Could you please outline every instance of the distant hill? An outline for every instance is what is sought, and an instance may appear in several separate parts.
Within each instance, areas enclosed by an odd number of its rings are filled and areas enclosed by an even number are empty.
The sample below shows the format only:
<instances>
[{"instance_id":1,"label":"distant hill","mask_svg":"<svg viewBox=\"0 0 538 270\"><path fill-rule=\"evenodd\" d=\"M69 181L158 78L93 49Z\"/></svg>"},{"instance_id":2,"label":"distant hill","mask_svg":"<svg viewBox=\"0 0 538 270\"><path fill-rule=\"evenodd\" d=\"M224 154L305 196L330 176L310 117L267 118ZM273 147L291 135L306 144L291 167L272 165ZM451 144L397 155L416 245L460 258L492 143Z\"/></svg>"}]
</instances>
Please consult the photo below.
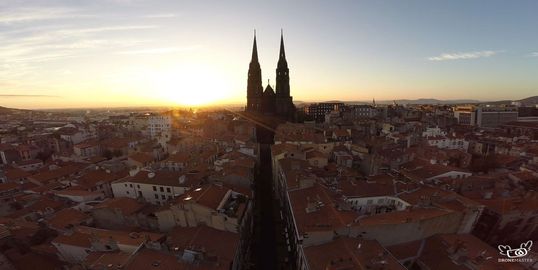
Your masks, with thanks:
<instances>
[{"instance_id":1,"label":"distant hill","mask_svg":"<svg viewBox=\"0 0 538 270\"><path fill-rule=\"evenodd\" d=\"M24 112L28 112L31 110L21 109L9 108L1 106L0 107L0 113L7 113Z\"/></svg>"},{"instance_id":2,"label":"distant hill","mask_svg":"<svg viewBox=\"0 0 538 270\"><path fill-rule=\"evenodd\" d=\"M523 99L517 100L502 100L498 101L482 102L482 103L486 104L499 105L510 104L513 102L519 102L524 105L529 106L533 106L537 104L538 104L538 96L531 96L533 97L528 97Z\"/></svg>"},{"instance_id":3,"label":"distant hill","mask_svg":"<svg viewBox=\"0 0 538 270\"><path fill-rule=\"evenodd\" d=\"M0 106L0 113L8 113L14 110L12 109Z\"/></svg>"},{"instance_id":4,"label":"distant hill","mask_svg":"<svg viewBox=\"0 0 538 270\"><path fill-rule=\"evenodd\" d=\"M443 100L428 98L422 98L420 99L408 99L386 100L376 100L376 104L392 104L395 102L398 104L462 104L477 103L481 102L477 100L468 99L448 100ZM326 102L342 102L348 104L371 104L373 101L341 101L334 100L330 101L323 101ZM314 102L303 102L306 103L316 103Z\"/></svg>"},{"instance_id":5,"label":"distant hill","mask_svg":"<svg viewBox=\"0 0 538 270\"><path fill-rule=\"evenodd\" d=\"M420 104L433 104L431 105L440 104L446 105L455 104L479 104L477 103L486 104L499 105L506 104L510 104L515 101L516 102L520 102L525 105L532 106L538 104L538 96L534 96L526 98L519 100L510 100L488 101L483 101L471 99L440 100L440 99L429 98L411 99L384 100L376 100L376 104L392 104L395 102L398 104L409 104L413 105ZM322 102L327 102L336 103L340 102L348 104L372 104L372 101L351 101L332 100L328 101L319 101ZM304 105L319 102L313 102L295 101L294 103L300 105Z\"/></svg>"},{"instance_id":6,"label":"distant hill","mask_svg":"<svg viewBox=\"0 0 538 270\"><path fill-rule=\"evenodd\" d=\"M427 98L422 98L420 99L416 99L412 100L406 99L394 100L398 104L463 104L474 103L478 103L481 101L471 99L467 99L447 100L443 100ZM392 103L392 101L387 101L387 103Z\"/></svg>"},{"instance_id":7,"label":"distant hill","mask_svg":"<svg viewBox=\"0 0 538 270\"><path fill-rule=\"evenodd\" d=\"M520 103L531 105L538 104L538 96L533 96L531 97L530 97L519 100L519 102L522 102Z\"/></svg>"}]
</instances>

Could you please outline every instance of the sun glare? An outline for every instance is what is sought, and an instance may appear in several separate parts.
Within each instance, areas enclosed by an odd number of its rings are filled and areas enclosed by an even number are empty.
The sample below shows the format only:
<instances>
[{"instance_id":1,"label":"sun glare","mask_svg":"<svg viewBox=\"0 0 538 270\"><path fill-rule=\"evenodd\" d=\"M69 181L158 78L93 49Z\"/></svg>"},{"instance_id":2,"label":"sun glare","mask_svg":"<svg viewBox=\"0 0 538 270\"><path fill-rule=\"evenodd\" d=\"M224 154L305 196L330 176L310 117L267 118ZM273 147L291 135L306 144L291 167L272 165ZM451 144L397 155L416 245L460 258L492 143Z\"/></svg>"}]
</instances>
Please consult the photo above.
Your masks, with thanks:
<instances>
[{"instance_id":1,"label":"sun glare","mask_svg":"<svg viewBox=\"0 0 538 270\"><path fill-rule=\"evenodd\" d=\"M177 67L152 73L150 77L152 91L155 91L155 96L165 104L174 104L186 106L195 106L210 105L220 101L225 98L230 89L227 80L211 67L196 66L194 67Z\"/></svg>"}]
</instances>

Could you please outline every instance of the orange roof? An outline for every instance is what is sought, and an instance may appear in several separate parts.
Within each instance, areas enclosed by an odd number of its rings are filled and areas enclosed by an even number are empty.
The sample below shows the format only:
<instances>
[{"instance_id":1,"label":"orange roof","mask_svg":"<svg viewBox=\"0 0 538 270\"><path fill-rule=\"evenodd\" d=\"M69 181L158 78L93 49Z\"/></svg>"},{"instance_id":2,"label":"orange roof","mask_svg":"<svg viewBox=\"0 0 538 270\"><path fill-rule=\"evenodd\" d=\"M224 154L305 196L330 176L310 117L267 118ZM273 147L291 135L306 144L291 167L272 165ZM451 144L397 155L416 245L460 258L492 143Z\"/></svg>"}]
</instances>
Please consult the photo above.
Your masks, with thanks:
<instances>
[{"instance_id":1,"label":"orange roof","mask_svg":"<svg viewBox=\"0 0 538 270\"><path fill-rule=\"evenodd\" d=\"M222 186L218 186L213 184L208 184L184 194L182 196L178 197L177 202L185 202L192 201L207 207L211 209L215 209L216 210L222 201L225 195L230 189L226 187ZM186 199L190 197L192 199Z\"/></svg>"},{"instance_id":2,"label":"orange roof","mask_svg":"<svg viewBox=\"0 0 538 270\"><path fill-rule=\"evenodd\" d=\"M118 251L116 252L92 252L85 258L84 263L90 267L90 269L105 269L109 268L110 270L110 265L124 267L128 262L132 254L124 252ZM118 268L121 269L123 268Z\"/></svg>"},{"instance_id":3,"label":"orange roof","mask_svg":"<svg viewBox=\"0 0 538 270\"><path fill-rule=\"evenodd\" d=\"M86 221L91 217L79 211L72 208L66 208L56 212L54 216L46 222L52 227L59 229L65 229L69 225L78 225Z\"/></svg>"},{"instance_id":4,"label":"orange roof","mask_svg":"<svg viewBox=\"0 0 538 270\"><path fill-rule=\"evenodd\" d=\"M136 270L159 269L165 269L184 270L188 269L187 266L179 262L179 260L173 255L153 250L143 249L136 253L128 264L124 269L127 270Z\"/></svg>"},{"instance_id":5,"label":"orange roof","mask_svg":"<svg viewBox=\"0 0 538 270\"><path fill-rule=\"evenodd\" d=\"M523 197L501 197L490 199L476 199L476 201L486 206L487 208L500 214L506 214L512 212L520 212L525 211L534 212L538 207L538 199L535 194L534 197L525 198Z\"/></svg>"},{"instance_id":6,"label":"orange roof","mask_svg":"<svg viewBox=\"0 0 538 270\"><path fill-rule=\"evenodd\" d=\"M21 169L15 168L10 168L5 170L5 175L9 181L13 181L30 176L32 174Z\"/></svg>"},{"instance_id":7,"label":"orange roof","mask_svg":"<svg viewBox=\"0 0 538 270\"><path fill-rule=\"evenodd\" d=\"M251 171L248 168L239 166L226 166L223 171L223 175L237 175L243 177L248 177L251 175Z\"/></svg>"},{"instance_id":8,"label":"orange roof","mask_svg":"<svg viewBox=\"0 0 538 270\"><path fill-rule=\"evenodd\" d=\"M461 169L448 166L444 166L439 164L428 164L421 166L414 169L405 169L401 171L404 175L412 179L418 180L422 180L437 176L453 171L466 172L466 171Z\"/></svg>"},{"instance_id":9,"label":"orange roof","mask_svg":"<svg viewBox=\"0 0 538 270\"><path fill-rule=\"evenodd\" d=\"M326 270L349 269L371 269L402 270L406 269L389 253L377 241L345 237L340 237L328 243L320 245L306 247L304 250L308 265L310 270Z\"/></svg>"},{"instance_id":10,"label":"orange roof","mask_svg":"<svg viewBox=\"0 0 538 270\"><path fill-rule=\"evenodd\" d=\"M9 260L17 270L24 270L47 269L51 270L54 269L63 269L64 264L56 258L35 253L36 252L29 252L22 254L18 253L14 248L3 253L9 258ZM11 269L8 264L6 269Z\"/></svg>"},{"instance_id":11,"label":"orange roof","mask_svg":"<svg viewBox=\"0 0 538 270\"><path fill-rule=\"evenodd\" d=\"M479 263L476 269L485 270L515 270L524 269L523 266L517 263L499 263L498 260L500 258L499 251L490 246L472 235L468 234L438 234L427 239L422 253L418 259L420 262L430 269L467 269L461 266L470 262ZM463 256L456 259L450 254L454 254L456 249L459 249Z\"/></svg>"},{"instance_id":12,"label":"orange roof","mask_svg":"<svg viewBox=\"0 0 538 270\"><path fill-rule=\"evenodd\" d=\"M69 165L52 170L45 171L28 177L29 178L33 179L40 182L46 182L57 179L74 174L78 172L82 169L82 165L76 165L72 164L74 165Z\"/></svg>"},{"instance_id":13,"label":"orange roof","mask_svg":"<svg viewBox=\"0 0 538 270\"><path fill-rule=\"evenodd\" d=\"M416 240L418 241L413 241L394 245L387 247L387 250L395 257L399 260L403 260L414 257L418 255L421 244L423 240Z\"/></svg>"},{"instance_id":14,"label":"orange roof","mask_svg":"<svg viewBox=\"0 0 538 270\"><path fill-rule=\"evenodd\" d=\"M85 148L94 147L98 146L98 142L95 140L86 140L86 141L76 144L72 147L81 148L79 149Z\"/></svg>"},{"instance_id":15,"label":"orange roof","mask_svg":"<svg viewBox=\"0 0 538 270\"><path fill-rule=\"evenodd\" d=\"M325 154L319 151L315 150L311 151L306 152L306 157L307 159L316 158L327 158L329 157Z\"/></svg>"},{"instance_id":16,"label":"orange roof","mask_svg":"<svg viewBox=\"0 0 538 270\"><path fill-rule=\"evenodd\" d=\"M292 151L300 151L300 146L298 145L285 142L285 143L276 144L271 146L271 151L273 156L279 155L279 154Z\"/></svg>"},{"instance_id":17,"label":"orange roof","mask_svg":"<svg viewBox=\"0 0 538 270\"><path fill-rule=\"evenodd\" d=\"M298 230L299 235L311 231L331 231L337 228L345 227L349 224L352 224L358 216L357 212L349 211L339 211L334 206L334 200L329 193L330 192L327 188L323 187L319 184L316 184L312 187L298 190L290 191L289 194L290 201ZM306 208L312 207L312 211L308 212Z\"/></svg>"},{"instance_id":18,"label":"orange roof","mask_svg":"<svg viewBox=\"0 0 538 270\"><path fill-rule=\"evenodd\" d=\"M235 233L217 230L203 225L195 227L176 227L168 234L167 243L171 249L177 248L181 251L187 248L196 247L202 249L211 254L216 256L226 264L228 264L232 262L239 246L239 235ZM217 241L214 239L220 239Z\"/></svg>"},{"instance_id":19,"label":"orange roof","mask_svg":"<svg viewBox=\"0 0 538 270\"><path fill-rule=\"evenodd\" d=\"M0 192L4 192L10 190L19 189L19 185L16 183L0 183Z\"/></svg>"},{"instance_id":20,"label":"orange roof","mask_svg":"<svg viewBox=\"0 0 538 270\"><path fill-rule=\"evenodd\" d=\"M348 197L362 197L385 196L393 196L395 192L394 188L395 189L391 178L391 181L383 182L376 182L360 180L356 180L348 178L347 179L343 179L338 182L338 189L342 190L342 194Z\"/></svg>"},{"instance_id":21,"label":"orange roof","mask_svg":"<svg viewBox=\"0 0 538 270\"><path fill-rule=\"evenodd\" d=\"M102 239L107 239L112 238L120 244L125 245L138 246L142 243L146 241L146 236L152 241L159 241L164 240L164 235L159 233L145 232L130 232L111 230L100 229L91 227L79 226L75 228L76 233L77 232L88 235L94 235Z\"/></svg>"},{"instance_id":22,"label":"orange roof","mask_svg":"<svg viewBox=\"0 0 538 270\"><path fill-rule=\"evenodd\" d=\"M112 198L105 201L95 206L94 205L94 209L110 209L112 210L116 209L120 211L125 216L130 215L137 212L143 208L144 204L140 203L135 199L130 198L126 197L119 197L117 198Z\"/></svg>"},{"instance_id":23,"label":"orange roof","mask_svg":"<svg viewBox=\"0 0 538 270\"><path fill-rule=\"evenodd\" d=\"M231 161L231 165L232 163L233 165L247 168L252 169L255 167L256 163L256 161L252 158L243 158L239 159L235 159Z\"/></svg>"},{"instance_id":24,"label":"orange roof","mask_svg":"<svg viewBox=\"0 0 538 270\"><path fill-rule=\"evenodd\" d=\"M83 190L73 189L77 187L73 187L71 188L70 188L58 191L54 191L54 194L62 196L93 196L95 195L100 196L103 194L100 192L94 192Z\"/></svg>"},{"instance_id":25,"label":"orange roof","mask_svg":"<svg viewBox=\"0 0 538 270\"><path fill-rule=\"evenodd\" d=\"M359 222L362 225L370 225L393 224L399 224L418 221L426 219L429 219L453 213L453 211L441 209L433 208L419 208L406 211L396 211L374 215L365 217L360 219Z\"/></svg>"},{"instance_id":26,"label":"orange roof","mask_svg":"<svg viewBox=\"0 0 538 270\"><path fill-rule=\"evenodd\" d=\"M34 212L43 212L47 210L49 208L55 210L56 210L60 209L64 207L64 203L63 202L51 199L50 198L41 196L39 199L31 203L31 205L27 205L22 209L14 213L15 214L21 212L25 213Z\"/></svg>"},{"instance_id":27,"label":"orange roof","mask_svg":"<svg viewBox=\"0 0 538 270\"><path fill-rule=\"evenodd\" d=\"M441 205L452 202L459 202L464 206L468 207L480 205L477 202L460 195L455 192L451 191L444 190L439 188L426 186L422 185L417 189L407 192L401 193L398 197L402 199L411 204L417 205L421 203L421 201L425 199L430 200L434 203Z\"/></svg>"},{"instance_id":28,"label":"orange roof","mask_svg":"<svg viewBox=\"0 0 538 270\"><path fill-rule=\"evenodd\" d=\"M191 158L192 157L188 154L184 153L178 153L170 155L166 160L162 161L164 162L179 163L184 163L188 162Z\"/></svg>"},{"instance_id":29,"label":"orange roof","mask_svg":"<svg viewBox=\"0 0 538 270\"><path fill-rule=\"evenodd\" d=\"M93 170L80 177L77 181L78 185L85 188L90 188L95 186L99 183L109 183L122 177L113 173L109 173L104 170Z\"/></svg>"},{"instance_id":30,"label":"orange roof","mask_svg":"<svg viewBox=\"0 0 538 270\"><path fill-rule=\"evenodd\" d=\"M169 186L186 187L193 185L199 182L194 176L188 175L185 176L185 182L180 184L179 178L185 174L180 172L166 171L157 171L153 172L154 176L150 178L151 172L145 171L139 171L135 176L125 178L125 181L136 183L150 184L157 185Z\"/></svg>"},{"instance_id":31,"label":"orange roof","mask_svg":"<svg viewBox=\"0 0 538 270\"><path fill-rule=\"evenodd\" d=\"M73 234L67 235L61 235L52 240L52 243L55 243L80 247L89 248L91 247L90 235L85 233L75 232L71 233Z\"/></svg>"},{"instance_id":32,"label":"orange roof","mask_svg":"<svg viewBox=\"0 0 538 270\"><path fill-rule=\"evenodd\" d=\"M137 162L143 163L143 164L154 161L154 157L150 154L142 152L136 152L138 153L131 154L128 158Z\"/></svg>"}]
</instances>

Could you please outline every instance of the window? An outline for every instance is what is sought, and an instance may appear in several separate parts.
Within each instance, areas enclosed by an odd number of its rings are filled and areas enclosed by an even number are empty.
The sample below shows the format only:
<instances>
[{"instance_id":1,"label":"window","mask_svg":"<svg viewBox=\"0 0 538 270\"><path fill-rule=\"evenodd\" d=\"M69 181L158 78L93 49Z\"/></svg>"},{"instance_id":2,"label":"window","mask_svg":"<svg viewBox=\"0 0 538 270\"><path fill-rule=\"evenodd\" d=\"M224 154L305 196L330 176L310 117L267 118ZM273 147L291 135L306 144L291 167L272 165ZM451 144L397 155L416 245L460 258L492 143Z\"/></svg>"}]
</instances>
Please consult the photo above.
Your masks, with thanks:
<instances>
[{"instance_id":1,"label":"window","mask_svg":"<svg viewBox=\"0 0 538 270\"><path fill-rule=\"evenodd\" d=\"M373 200L369 199L368 201L367 199L367 205L369 205L373 203Z\"/></svg>"},{"instance_id":2,"label":"window","mask_svg":"<svg viewBox=\"0 0 538 270\"><path fill-rule=\"evenodd\" d=\"M132 184L129 185L132 189L133 185Z\"/></svg>"},{"instance_id":3,"label":"window","mask_svg":"<svg viewBox=\"0 0 538 270\"><path fill-rule=\"evenodd\" d=\"M164 192L164 187L160 187L160 192Z\"/></svg>"},{"instance_id":4,"label":"window","mask_svg":"<svg viewBox=\"0 0 538 270\"><path fill-rule=\"evenodd\" d=\"M158 199L159 198L157 194L154 194L155 199Z\"/></svg>"},{"instance_id":5,"label":"window","mask_svg":"<svg viewBox=\"0 0 538 270\"><path fill-rule=\"evenodd\" d=\"M157 191L157 190L156 186L153 186L153 191Z\"/></svg>"},{"instance_id":6,"label":"window","mask_svg":"<svg viewBox=\"0 0 538 270\"><path fill-rule=\"evenodd\" d=\"M168 187L167 190L168 193L171 193L171 188Z\"/></svg>"},{"instance_id":7,"label":"window","mask_svg":"<svg viewBox=\"0 0 538 270\"><path fill-rule=\"evenodd\" d=\"M164 200L166 200L166 196L165 195L161 195L161 199Z\"/></svg>"},{"instance_id":8,"label":"window","mask_svg":"<svg viewBox=\"0 0 538 270\"><path fill-rule=\"evenodd\" d=\"M138 191L138 194L141 198L143 196L141 191Z\"/></svg>"},{"instance_id":9,"label":"window","mask_svg":"<svg viewBox=\"0 0 538 270\"><path fill-rule=\"evenodd\" d=\"M137 185L137 188L140 189L140 185Z\"/></svg>"}]
</instances>

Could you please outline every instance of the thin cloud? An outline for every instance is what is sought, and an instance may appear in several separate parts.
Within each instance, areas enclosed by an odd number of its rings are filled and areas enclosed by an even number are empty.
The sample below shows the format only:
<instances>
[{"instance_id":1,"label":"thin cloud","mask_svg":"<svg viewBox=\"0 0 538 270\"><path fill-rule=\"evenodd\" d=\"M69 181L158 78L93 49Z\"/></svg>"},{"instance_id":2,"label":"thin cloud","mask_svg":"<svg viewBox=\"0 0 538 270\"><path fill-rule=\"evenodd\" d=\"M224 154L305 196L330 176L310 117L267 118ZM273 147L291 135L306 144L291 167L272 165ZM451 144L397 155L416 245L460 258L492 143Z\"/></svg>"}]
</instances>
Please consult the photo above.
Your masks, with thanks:
<instances>
[{"instance_id":1,"label":"thin cloud","mask_svg":"<svg viewBox=\"0 0 538 270\"><path fill-rule=\"evenodd\" d=\"M440 55L427 58L429 59L427 60L434 61L440 61L461 60L472 59L485 58L493 56L499 53L499 51L486 50L486 51L463 52L455 53L444 53Z\"/></svg>"},{"instance_id":2,"label":"thin cloud","mask_svg":"<svg viewBox=\"0 0 538 270\"><path fill-rule=\"evenodd\" d=\"M172 18L177 17L177 14L169 13L165 13L167 14L150 14L142 16L144 18Z\"/></svg>"},{"instance_id":3,"label":"thin cloud","mask_svg":"<svg viewBox=\"0 0 538 270\"><path fill-rule=\"evenodd\" d=\"M10 97L23 98L27 97L28 98L34 97L38 97L55 98L59 97L61 96L51 95L29 95L11 94L0 94L0 97Z\"/></svg>"},{"instance_id":4,"label":"thin cloud","mask_svg":"<svg viewBox=\"0 0 538 270\"><path fill-rule=\"evenodd\" d=\"M5 35L0 34L0 38L5 38L6 42L0 44L0 66L13 63L26 63L41 62L70 57L85 55L99 49L108 48L128 48L145 43L151 42L148 40L117 38L101 35L105 32L117 32L152 29L159 27L155 25L112 25L114 26L83 28L79 28L59 29L34 33L22 37Z\"/></svg>"},{"instance_id":5,"label":"thin cloud","mask_svg":"<svg viewBox=\"0 0 538 270\"><path fill-rule=\"evenodd\" d=\"M57 31L57 33L65 35L79 34L94 33L114 31L120 31L139 30L154 29L159 27L156 25L119 25L117 26L100 27L88 28L70 29L66 30L61 30Z\"/></svg>"},{"instance_id":6,"label":"thin cloud","mask_svg":"<svg viewBox=\"0 0 538 270\"><path fill-rule=\"evenodd\" d=\"M23 8L19 9L6 10L0 13L0 23L7 24L14 23L27 22L57 19L79 17L84 15L80 14L77 14L76 10L67 8Z\"/></svg>"},{"instance_id":7,"label":"thin cloud","mask_svg":"<svg viewBox=\"0 0 538 270\"><path fill-rule=\"evenodd\" d=\"M177 52L194 50L196 48L193 46L191 47L170 47L154 48L146 49L134 50L119 52L119 54L162 54L173 53Z\"/></svg>"},{"instance_id":8,"label":"thin cloud","mask_svg":"<svg viewBox=\"0 0 538 270\"><path fill-rule=\"evenodd\" d=\"M538 57L538 52L532 52L530 55L530 57Z\"/></svg>"}]
</instances>

